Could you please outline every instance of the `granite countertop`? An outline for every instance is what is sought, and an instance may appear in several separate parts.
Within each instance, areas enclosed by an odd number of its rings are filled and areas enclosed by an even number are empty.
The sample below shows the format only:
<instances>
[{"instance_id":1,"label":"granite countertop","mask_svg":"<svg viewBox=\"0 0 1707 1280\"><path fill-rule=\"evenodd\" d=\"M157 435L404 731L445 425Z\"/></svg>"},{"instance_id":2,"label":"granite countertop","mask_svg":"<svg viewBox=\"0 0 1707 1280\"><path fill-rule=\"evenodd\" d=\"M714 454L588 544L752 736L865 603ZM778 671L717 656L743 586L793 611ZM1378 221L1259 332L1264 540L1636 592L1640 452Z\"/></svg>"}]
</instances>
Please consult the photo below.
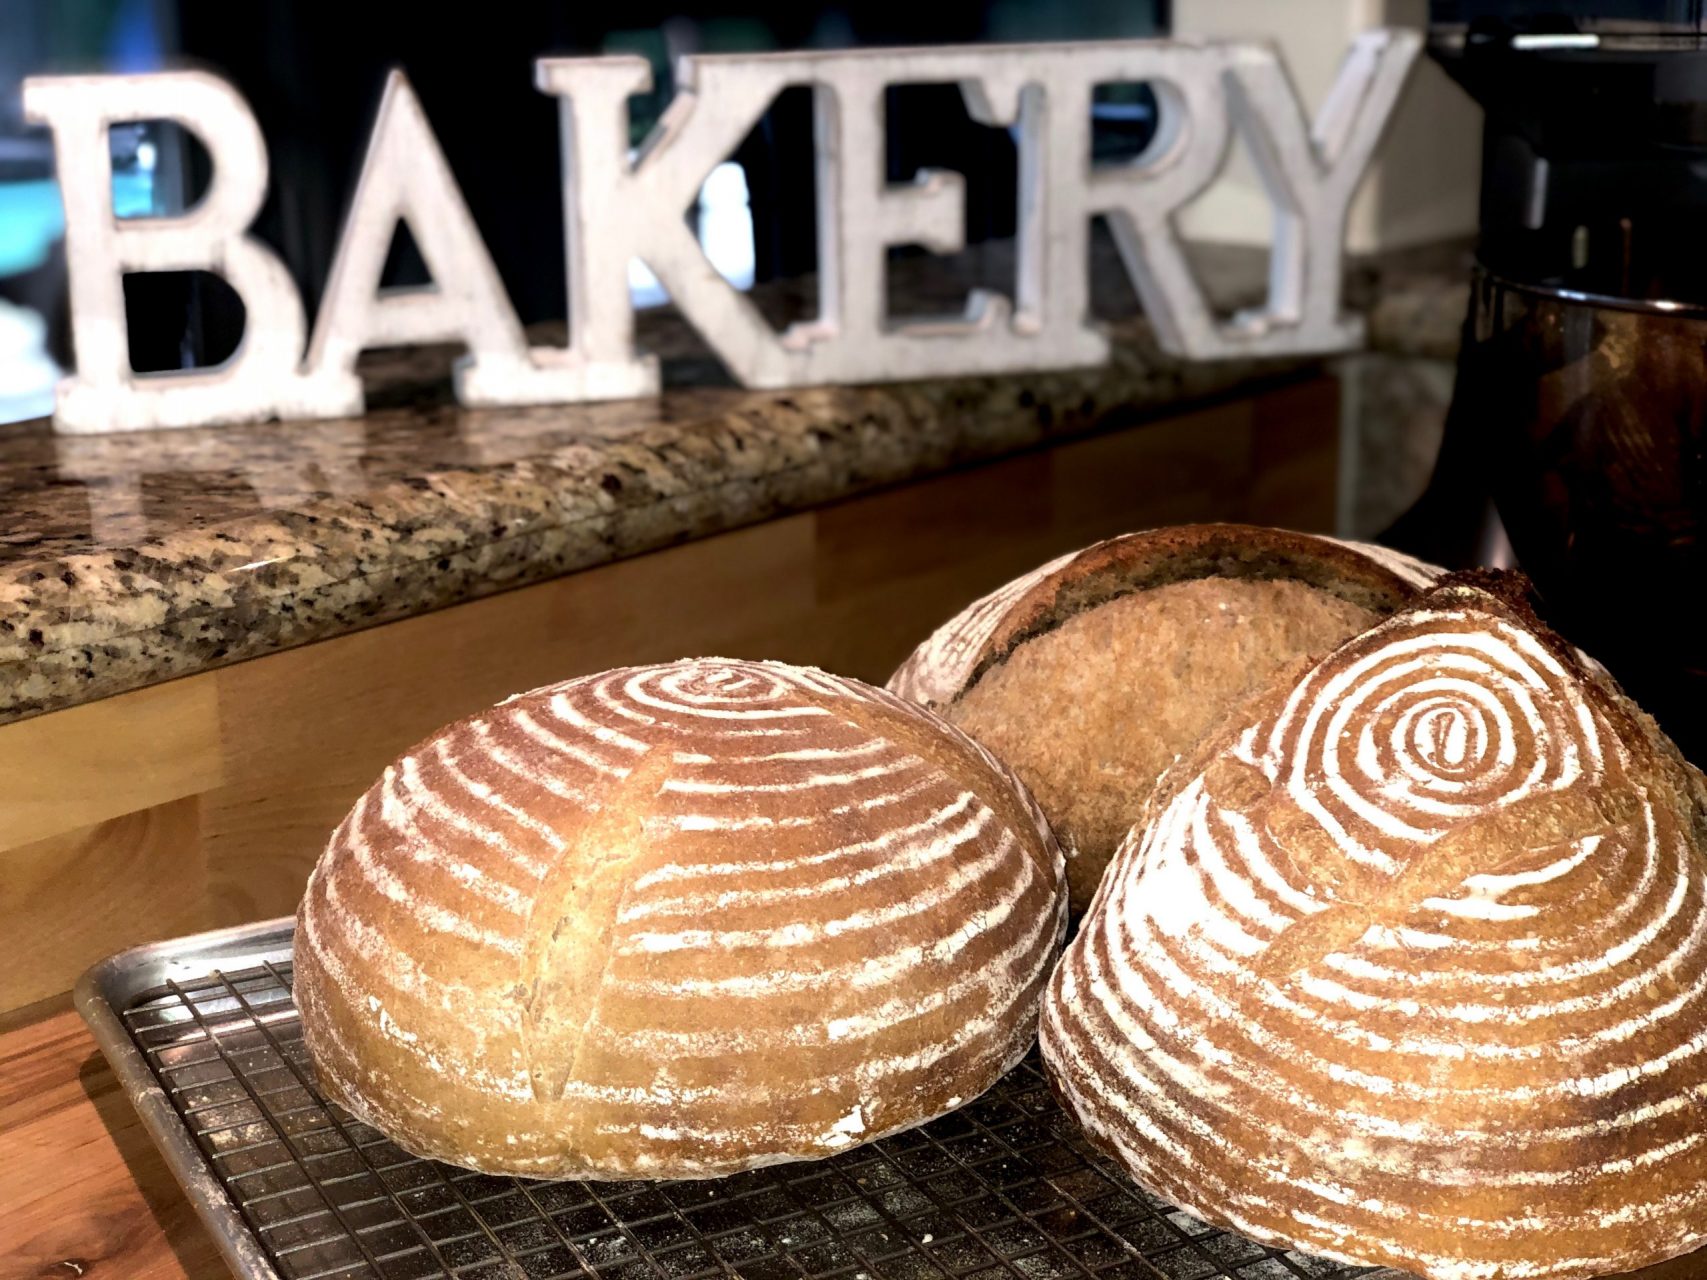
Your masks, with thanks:
<instances>
[{"instance_id":1,"label":"granite countertop","mask_svg":"<svg viewBox=\"0 0 1707 1280\"><path fill-rule=\"evenodd\" d=\"M0 723L436 608L1065 437L1086 433L1308 370L1316 360L1184 363L1159 352L1119 269L1095 270L1094 310L1109 323L1116 351L1107 367L1052 373L759 393L733 388L684 324L668 310L641 313L640 344L665 356L666 391L654 400L516 410L465 411L450 403L443 379L450 352L378 353L364 363L370 409L363 419L60 438L42 421L0 427ZM1352 265L1347 278L1347 303L1368 316L1372 349L1450 358L1466 306L1467 250L1452 246ZM896 277L896 311L943 309L974 283L1011 279L1011 256L998 244L949 262L918 260ZM1260 297L1264 254L1207 247L1195 260L1215 305L1232 310ZM778 323L805 312L811 287L765 287L759 305Z\"/></svg>"}]
</instances>

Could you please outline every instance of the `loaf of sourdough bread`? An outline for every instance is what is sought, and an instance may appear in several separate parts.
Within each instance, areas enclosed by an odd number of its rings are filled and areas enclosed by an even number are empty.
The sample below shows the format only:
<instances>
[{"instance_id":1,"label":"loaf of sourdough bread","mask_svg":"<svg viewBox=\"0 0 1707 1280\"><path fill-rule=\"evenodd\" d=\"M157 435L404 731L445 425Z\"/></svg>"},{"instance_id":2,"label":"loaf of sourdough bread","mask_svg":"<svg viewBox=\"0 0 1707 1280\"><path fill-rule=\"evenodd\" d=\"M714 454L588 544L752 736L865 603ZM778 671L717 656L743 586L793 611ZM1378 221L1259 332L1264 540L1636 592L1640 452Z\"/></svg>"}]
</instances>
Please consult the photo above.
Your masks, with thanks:
<instances>
[{"instance_id":1,"label":"loaf of sourdough bread","mask_svg":"<svg viewBox=\"0 0 1707 1280\"><path fill-rule=\"evenodd\" d=\"M412 1152L490 1173L591 1178L703 1178L779 1161L816 1157L925 1121L978 1095L1024 1054L1034 1037L1037 1002L1066 921L1062 858L1037 808L1004 767L964 735L913 705L852 680L778 664L709 659L614 671L525 693L449 727L400 758L355 805L316 866L298 916L295 985L307 1046L327 1094Z\"/></svg>"},{"instance_id":2,"label":"loaf of sourdough bread","mask_svg":"<svg viewBox=\"0 0 1707 1280\"><path fill-rule=\"evenodd\" d=\"M1042 1050L1052 1081L1090 1133L1152 1191L1204 1219L1269 1243L1446 1280L1563 1280L1625 1271L1679 1255L1707 1242L1707 785L1609 679L1538 623L1509 577L1465 574L1243 707L1164 777L1052 980L1042 1023Z\"/></svg>"},{"instance_id":3,"label":"loaf of sourdough bread","mask_svg":"<svg viewBox=\"0 0 1707 1280\"><path fill-rule=\"evenodd\" d=\"M1233 524L1171 527L1115 538L1051 562L971 605L926 640L891 678L889 688L937 711L1002 757L1031 788L1066 850L1072 909L1081 913L1160 773L1202 736L1227 709L1255 693L1301 656L1324 653L1407 602L1435 571L1390 551L1273 529Z\"/></svg>"}]
</instances>

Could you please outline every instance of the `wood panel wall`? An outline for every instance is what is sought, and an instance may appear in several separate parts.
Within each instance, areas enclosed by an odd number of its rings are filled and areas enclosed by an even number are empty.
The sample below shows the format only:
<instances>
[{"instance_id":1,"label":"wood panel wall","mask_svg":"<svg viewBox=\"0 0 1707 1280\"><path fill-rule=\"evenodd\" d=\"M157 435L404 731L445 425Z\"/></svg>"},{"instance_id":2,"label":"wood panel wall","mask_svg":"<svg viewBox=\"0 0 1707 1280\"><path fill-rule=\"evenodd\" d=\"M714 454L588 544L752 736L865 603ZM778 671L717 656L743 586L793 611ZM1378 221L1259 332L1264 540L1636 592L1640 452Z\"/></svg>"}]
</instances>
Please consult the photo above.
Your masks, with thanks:
<instances>
[{"instance_id":1,"label":"wood panel wall","mask_svg":"<svg viewBox=\"0 0 1707 1280\"><path fill-rule=\"evenodd\" d=\"M326 835L387 762L442 724L519 690L612 666L708 654L805 662L880 683L921 638L965 603L1045 559L1115 533L1174 522L1225 519L1329 531L1335 507L1337 404L1334 383L1318 378L1214 408L971 468L469 603L0 727L0 1014L67 991L85 966L128 945L292 911Z\"/></svg>"}]
</instances>

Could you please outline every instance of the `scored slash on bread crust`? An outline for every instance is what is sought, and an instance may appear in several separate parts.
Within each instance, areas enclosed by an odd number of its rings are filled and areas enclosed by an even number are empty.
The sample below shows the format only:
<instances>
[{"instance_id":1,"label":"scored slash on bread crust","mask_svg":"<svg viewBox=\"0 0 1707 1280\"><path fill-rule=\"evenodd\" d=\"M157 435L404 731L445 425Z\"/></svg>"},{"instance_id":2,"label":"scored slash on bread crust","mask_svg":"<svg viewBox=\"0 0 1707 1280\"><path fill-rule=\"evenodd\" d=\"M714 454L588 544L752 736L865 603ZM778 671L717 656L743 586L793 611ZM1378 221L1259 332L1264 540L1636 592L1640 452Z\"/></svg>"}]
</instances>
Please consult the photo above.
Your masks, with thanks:
<instances>
[{"instance_id":1,"label":"scored slash on bread crust","mask_svg":"<svg viewBox=\"0 0 1707 1280\"><path fill-rule=\"evenodd\" d=\"M778 1161L817 1157L928 1120L982 1092L1029 1049L1043 983L1065 927L1062 856L1031 798L985 749L918 707L852 680L781 664L706 659L603 673L524 694L444 729L391 766L334 834L300 908L295 986L307 1044L326 1093L410 1151L486 1172L581 1178L711 1177Z\"/></svg>"},{"instance_id":2,"label":"scored slash on bread crust","mask_svg":"<svg viewBox=\"0 0 1707 1280\"><path fill-rule=\"evenodd\" d=\"M1051 1081L1091 1135L1151 1190L1199 1217L1263 1241L1447 1280L1574 1280L1653 1264L1707 1244L1707 799L1702 780L1612 682L1536 621L1511 575L1463 574L1243 707L1168 773L1120 852L1047 991L1040 1041Z\"/></svg>"},{"instance_id":3,"label":"scored slash on bread crust","mask_svg":"<svg viewBox=\"0 0 1707 1280\"><path fill-rule=\"evenodd\" d=\"M1082 912L1114 851L1160 773L1235 704L1261 689L1294 658L1322 653L1410 601L1437 571L1396 552L1287 531L1228 523L1164 528L1117 537L1054 560L975 602L922 643L888 681L891 690L936 710L1000 754L1035 793L1067 851L1071 907Z\"/></svg>"},{"instance_id":4,"label":"scored slash on bread crust","mask_svg":"<svg viewBox=\"0 0 1707 1280\"><path fill-rule=\"evenodd\" d=\"M1018 646L1075 615L1128 594L1169 584L1211 577L1300 581L1382 616L1405 604L1432 567L1385 549L1267 527L1232 524L1201 524L1169 527L1119 536L1055 559L973 603L922 643L887 682L890 691L935 709L950 704Z\"/></svg>"}]
</instances>

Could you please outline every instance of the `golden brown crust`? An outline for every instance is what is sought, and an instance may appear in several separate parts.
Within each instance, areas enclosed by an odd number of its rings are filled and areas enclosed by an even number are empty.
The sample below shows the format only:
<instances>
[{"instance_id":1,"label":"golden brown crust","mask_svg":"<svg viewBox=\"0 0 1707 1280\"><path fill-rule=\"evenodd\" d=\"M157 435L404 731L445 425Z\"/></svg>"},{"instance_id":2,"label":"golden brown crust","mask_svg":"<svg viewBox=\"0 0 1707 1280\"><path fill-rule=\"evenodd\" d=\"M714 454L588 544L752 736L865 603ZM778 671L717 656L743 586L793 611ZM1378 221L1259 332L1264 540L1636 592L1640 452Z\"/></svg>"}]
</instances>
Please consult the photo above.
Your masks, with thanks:
<instances>
[{"instance_id":1,"label":"golden brown crust","mask_svg":"<svg viewBox=\"0 0 1707 1280\"><path fill-rule=\"evenodd\" d=\"M392 766L334 834L300 908L295 985L307 1043L328 1094L414 1152L489 1172L601 1178L714 1176L765 1163L819 1156L938 1115L987 1088L1029 1045L1042 983L1064 924L1061 857L1036 807L989 753L922 710L855 682L800 668L712 659L606 673L521 695L434 735Z\"/></svg>"},{"instance_id":2,"label":"golden brown crust","mask_svg":"<svg viewBox=\"0 0 1707 1280\"><path fill-rule=\"evenodd\" d=\"M1120 596L1169 584L1211 578L1299 582L1383 617L1412 599L1415 590L1390 569L1344 544L1291 531L1238 524L1201 524L1170 527L1111 539L1086 549L1058 572L1041 581L1011 606L972 669L967 688L1026 640L1053 629L1062 621Z\"/></svg>"},{"instance_id":3,"label":"golden brown crust","mask_svg":"<svg viewBox=\"0 0 1707 1280\"><path fill-rule=\"evenodd\" d=\"M1051 982L1043 1023L1043 1054L1056 1086L1091 1134L1152 1190L1212 1222L1304 1250L1449 1280L1496 1277L1574 1280L1656 1263L1707 1243L1707 877L1698 779L1615 688L1534 619L1513 576L1462 576L1240 709L1163 780Z\"/></svg>"},{"instance_id":4,"label":"golden brown crust","mask_svg":"<svg viewBox=\"0 0 1707 1280\"><path fill-rule=\"evenodd\" d=\"M1030 789L1064 843L1072 911L1083 912L1112 855L1156 781L1178 753L1215 724L1226 708L1261 690L1293 654L1325 652L1377 620L1373 613L1295 581L1208 579L1170 583L1114 600L1075 616L1017 648L944 711L945 716L1007 762Z\"/></svg>"},{"instance_id":5,"label":"golden brown crust","mask_svg":"<svg viewBox=\"0 0 1707 1280\"><path fill-rule=\"evenodd\" d=\"M1355 544L1274 528L1227 522L1164 527L1108 539L1049 563L968 607L920 646L887 682L893 692L936 709L950 704L1016 647L1078 614L1125 595L1168 584L1206 578L1298 581L1384 617L1414 597L1418 580L1390 553L1361 551Z\"/></svg>"},{"instance_id":6,"label":"golden brown crust","mask_svg":"<svg viewBox=\"0 0 1707 1280\"><path fill-rule=\"evenodd\" d=\"M1140 810L1156 778L1233 704L1249 696L1299 656L1321 654L1409 601L1433 570L1390 552L1283 530L1232 524L1203 524L1154 530L1110 539L1045 565L970 606L921 645L889 680L891 690L931 707L996 751L1033 790L1067 851L1071 910L1083 912L1120 840Z\"/></svg>"}]
</instances>

